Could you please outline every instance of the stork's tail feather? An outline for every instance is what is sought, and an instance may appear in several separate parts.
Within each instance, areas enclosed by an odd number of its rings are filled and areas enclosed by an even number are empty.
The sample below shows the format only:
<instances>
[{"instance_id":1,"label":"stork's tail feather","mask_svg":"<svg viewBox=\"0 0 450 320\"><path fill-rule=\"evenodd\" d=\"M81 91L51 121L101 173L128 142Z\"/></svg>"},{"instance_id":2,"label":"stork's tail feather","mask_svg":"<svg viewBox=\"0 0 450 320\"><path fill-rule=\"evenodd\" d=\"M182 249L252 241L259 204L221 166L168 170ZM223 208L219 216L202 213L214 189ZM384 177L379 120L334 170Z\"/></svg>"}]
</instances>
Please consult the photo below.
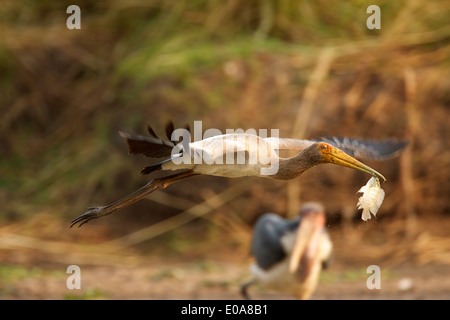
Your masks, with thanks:
<instances>
[{"instance_id":1,"label":"stork's tail feather","mask_svg":"<svg viewBox=\"0 0 450 320\"><path fill-rule=\"evenodd\" d=\"M158 163L151 165L147 166L141 170L141 174L143 175L153 173L151 172L157 171L162 169L162 164L164 164L166 162L172 161L173 158L175 158L176 157L171 157L171 158L166 159Z\"/></svg>"},{"instance_id":2,"label":"stork's tail feather","mask_svg":"<svg viewBox=\"0 0 450 320\"><path fill-rule=\"evenodd\" d=\"M175 141L171 141L171 137L174 130L174 126L172 122L168 122L166 126L165 131L166 135L169 140L164 140L159 138L154 131L150 126L146 127L148 132L151 137L144 136L136 134L132 134L121 132L120 133L121 136L126 139L127 144L129 153L134 154L142 154L145 156L155 158L166 158L171 156L172 150L175 145ZM186 126L185 129L189 131L189 126Z\"/></svg>"},{"instance_id":3,"label":"stork's tail feather","mask_svg":"<svg viewBox=\"0 0 450 320\"><path fill-rule=\"evenodd\" d=\"M143 136L142 135L123 133L125 132L120 132L121 136L126 139L127 144L128 148L130 154L142 154L148 157L156 158L169 157L174 146L174 142L165 141L160 139Z\"/></svg>"},{"instance_id":4,"label":"stork's tail feather","mask_svg":"<svg viewBox=\"0 0 450 320\"><path fill-rule=\"evenodd\" d=\"M149 174L155 171L161 170L162 166L162 163L159 163L157 164L144 167L141 171L141 174L144 175Z\"/></svg>"}]
</instances>

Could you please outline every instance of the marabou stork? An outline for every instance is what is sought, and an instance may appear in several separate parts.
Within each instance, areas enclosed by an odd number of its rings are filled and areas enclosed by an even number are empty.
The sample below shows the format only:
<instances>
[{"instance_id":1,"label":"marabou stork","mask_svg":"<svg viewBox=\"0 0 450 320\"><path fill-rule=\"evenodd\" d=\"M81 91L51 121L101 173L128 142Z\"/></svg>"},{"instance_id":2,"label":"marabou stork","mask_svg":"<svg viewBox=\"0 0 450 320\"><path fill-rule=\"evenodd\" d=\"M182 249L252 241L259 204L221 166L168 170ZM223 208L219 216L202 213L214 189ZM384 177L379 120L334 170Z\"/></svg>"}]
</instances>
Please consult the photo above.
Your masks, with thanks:
<instances>
[{"instance_id":1,"label":"marabou stork","mask_svg":"<svg viewBox=\"0 0 450 320\"><path fill-rule=\"evenodd\" d=\"M140 154L152 158L166 158L159 163L145 167L140 173L147 174L159 170L183 170L182 172L164 177L154 179L136 191L123 198L105 206L95 207L89 207L88 211L72 221L71 227L79 223L79 227L91 220L110 214L117 210L132 204L153 192L165 188L171 184L186 178L201 174L226 177L260 176L273 179L284 180L294 179L310 168L323 163L332 163L360 170L382 179L386 180L380 173L355 159L353 156L364 160L381 160L395 156L405 147L408 142L393 140L378 141L344 138L336 138L317 140L305 140L274 138L274 137L265 138L246 133L238 133L219 135L182 145L170 140L174 129L171 121L166 127L166 133L169 141L159 139L149 125L147 129L151 137L134 134L119 133L125 138L130 154ZM277 150L293 150L299 153L289 158L278 157ZM234 159L240 155L244 155L245 163L229 163L223 159ZM276 163L278 167L277 173L269 175L262 174L263 170L271 168ZM206 161L196 162L199 156ZM266 160L262 161L261 154L266 155ZM181 147L174 153L175 147ZM250 159L255 161L246 161Z\"/></svg>"},{"instance_id":2,"label":"marabou stork","mask_svg":"<svg viewBox=\"0 0 450 320\"><path fill-rule=\"evenodd\" d=\"M300 210L299 216L291 220L287 220L273 213L267 213L260 217L255 225L251 245L251 253L255 260L250 269L254 279L241 286L241 293L245 299L250 299L247 290L251 284L259 283L277 291L294 295L303 300L310 298L316 288L321 270L330 263L332 252L332 243L325 226L326 219L323 206L314 202L304 203Z\"/></svg>"}]
</instances>

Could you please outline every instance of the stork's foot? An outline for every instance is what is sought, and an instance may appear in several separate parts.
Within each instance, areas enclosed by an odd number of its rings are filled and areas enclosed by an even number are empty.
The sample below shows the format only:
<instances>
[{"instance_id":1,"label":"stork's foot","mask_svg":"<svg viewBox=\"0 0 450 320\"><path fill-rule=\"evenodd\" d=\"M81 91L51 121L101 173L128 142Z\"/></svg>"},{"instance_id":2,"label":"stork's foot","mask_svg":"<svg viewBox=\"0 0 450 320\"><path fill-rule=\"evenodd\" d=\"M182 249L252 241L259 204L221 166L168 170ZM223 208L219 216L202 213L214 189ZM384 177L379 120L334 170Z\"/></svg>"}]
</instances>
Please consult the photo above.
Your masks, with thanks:
<instances>
[{"instance_id":1,"label":"stork's foot","mask_svg":"<svg viewBox=\"0 0 450 320\"><path fill-rule=\"evenodd\" d=\"M99 218L109 213L104 211L107 209L107 206L102 206L100 207L89 207L86 209L90 210L86 212L75 219L71 221L71 223L70 228L71 228L78 223L81 223L77 226L80 227L84 224L88 223L91 220Z\"/></svg>"}]
</instances>

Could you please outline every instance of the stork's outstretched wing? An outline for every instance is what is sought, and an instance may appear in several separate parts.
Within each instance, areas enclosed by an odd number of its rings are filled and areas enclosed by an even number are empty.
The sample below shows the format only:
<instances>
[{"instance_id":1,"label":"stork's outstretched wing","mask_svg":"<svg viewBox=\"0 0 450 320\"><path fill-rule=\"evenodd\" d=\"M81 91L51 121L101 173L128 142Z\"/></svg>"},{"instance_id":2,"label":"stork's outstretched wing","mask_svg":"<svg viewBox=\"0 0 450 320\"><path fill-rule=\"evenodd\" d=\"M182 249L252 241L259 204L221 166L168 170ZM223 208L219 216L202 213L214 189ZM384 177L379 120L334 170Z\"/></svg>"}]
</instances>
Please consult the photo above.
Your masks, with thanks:
<instances>
[{"instance_id":1,"label":"stork's outstretched wing","mask_svg":"<svg viewBox=\"0 0 450 320\"><path fill-rule=\"evenodd\" d=\"M307 140L270 137L265 139L268 142L275 148L281 150L288 150L301 151L307 148L317 142L326 142L333 146L338 148L353 157L363 160L377 160L377 161L390 159L399 155L408 144L410 141L400 141L396 139L374 140L356 138L338 137L323 138L319 139Z\"/></svg>"},{"instance_id":2,"label":"stork's outstretched wing","mask_svg":"<svg viewBox=\"0 0 450 320\"><path fill-rule=\"evenodd\" d=\"M409 141L400 141L395 139L377 140L372 140L352 138L342 137L333 137L331 138L322 138L314 141L320 142L318 141L326 142L340 149L353 157L364 160L385 160L393 158L399 155L404 148L409 144Z\"/></svg>"}]
</instances>

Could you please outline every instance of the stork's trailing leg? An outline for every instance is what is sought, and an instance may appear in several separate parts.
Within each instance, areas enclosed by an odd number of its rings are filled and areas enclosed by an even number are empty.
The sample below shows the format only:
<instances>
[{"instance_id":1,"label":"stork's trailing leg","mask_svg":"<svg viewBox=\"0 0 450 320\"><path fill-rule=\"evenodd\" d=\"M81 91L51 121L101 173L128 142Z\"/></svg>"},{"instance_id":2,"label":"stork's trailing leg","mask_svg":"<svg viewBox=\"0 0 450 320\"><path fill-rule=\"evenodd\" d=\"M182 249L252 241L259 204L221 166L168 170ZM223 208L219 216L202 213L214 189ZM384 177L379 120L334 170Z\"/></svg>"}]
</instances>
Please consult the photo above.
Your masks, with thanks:
<instances>
[{"instance_id":1,"label":"stork's trailing leg","mask_svg":"<svg viewBox=\"0 0 450 320\"><path fill-rule=\"evenodd\" d=\"M89 207L87 212L86 212L77 218L71 221L71 228L78 223L80 223L78 227L80 227L91 220L99 218L110 214L119 209L123 208L132 204L142 199L151 193L157 190L163 189L171 184L186 178L196 175L198 175L191 170L165 177L154 179L139 189L125 197L110 204L106 206L96 207Z\"/></svg>"}]
</instances>

